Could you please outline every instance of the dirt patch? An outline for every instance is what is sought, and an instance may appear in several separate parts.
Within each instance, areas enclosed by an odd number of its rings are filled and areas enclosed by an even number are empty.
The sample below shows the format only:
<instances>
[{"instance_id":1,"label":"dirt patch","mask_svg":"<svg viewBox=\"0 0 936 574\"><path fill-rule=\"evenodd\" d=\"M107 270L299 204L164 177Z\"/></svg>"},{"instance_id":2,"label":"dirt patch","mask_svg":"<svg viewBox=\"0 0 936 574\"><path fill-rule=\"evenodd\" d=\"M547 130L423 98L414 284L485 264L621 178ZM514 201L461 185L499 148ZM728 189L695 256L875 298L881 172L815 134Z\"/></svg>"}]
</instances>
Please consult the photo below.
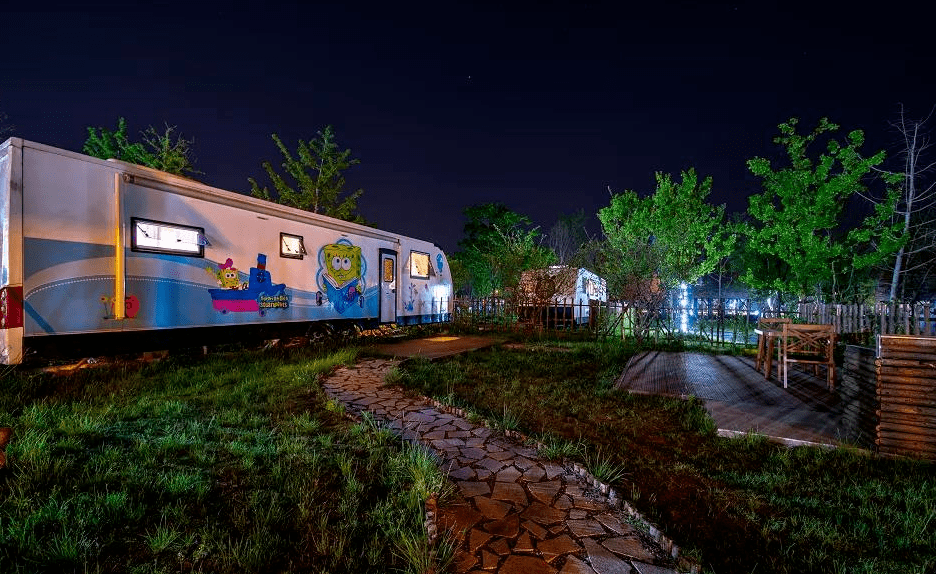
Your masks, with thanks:
<instances>
[{"instance_id":1,"label":"dirt patch","mask_svg":"<svg viewBox=\"0 0 936 574\"><path fill-rule=\"evenodd\" d=\"M434 359L472 351L493 346L503 341L499 338L486 336L445 336L406 340L394 343L376 345L375 349L378 354L394 357L421 357L429 359Z\"/></svg>"}]
</instances>

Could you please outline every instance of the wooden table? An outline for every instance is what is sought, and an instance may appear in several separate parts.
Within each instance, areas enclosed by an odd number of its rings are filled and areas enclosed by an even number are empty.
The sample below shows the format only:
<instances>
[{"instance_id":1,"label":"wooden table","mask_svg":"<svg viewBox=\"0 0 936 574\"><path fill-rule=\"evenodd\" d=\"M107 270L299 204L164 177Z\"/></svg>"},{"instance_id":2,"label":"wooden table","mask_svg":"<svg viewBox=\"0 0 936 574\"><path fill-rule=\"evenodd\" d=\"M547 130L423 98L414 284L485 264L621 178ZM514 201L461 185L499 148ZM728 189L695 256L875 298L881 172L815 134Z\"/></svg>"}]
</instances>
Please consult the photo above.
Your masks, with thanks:
<instances>
[{"instance_id":1,"label":"wooden table","mask_svg":"<svg viewBox=\"0 0 936 574\"><path fill-rule=\"evenodd\" d=\"M783 333L782 329L770 328L761 326L753 330L758 336L758 351L755 363L756 370L761 371L763 366L764 378L769 380L772 362L772 357L776 344L777 339L781 338ZM781 376L781 366L778 360L778 369L777 376L779 380Z\"/></svg>"}]
</instances>

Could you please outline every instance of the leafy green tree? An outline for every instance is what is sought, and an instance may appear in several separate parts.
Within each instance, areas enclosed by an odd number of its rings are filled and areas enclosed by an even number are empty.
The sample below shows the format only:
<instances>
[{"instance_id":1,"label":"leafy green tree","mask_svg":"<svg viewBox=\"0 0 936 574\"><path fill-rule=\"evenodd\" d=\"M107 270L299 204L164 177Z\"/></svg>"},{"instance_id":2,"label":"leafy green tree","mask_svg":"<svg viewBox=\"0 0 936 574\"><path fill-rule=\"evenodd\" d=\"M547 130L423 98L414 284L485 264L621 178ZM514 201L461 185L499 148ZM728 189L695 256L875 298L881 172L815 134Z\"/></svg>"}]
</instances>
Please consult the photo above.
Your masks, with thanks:
<instances>
[{"instance_id":1,"label":"leafy green tree","mask_svg":"<svg viewBox=\"0 0 936 574\"><path fill-rule=\"evenodd\" d=\"M599 210L598 215L607 242L601 272L609 283L609 291L624 299L633 299L633 287L641 285L662 292L683 282L691 282L713 271L718 263L730 253L734 247L735 235L725 221L723 205L716 207L706 202L713 184L710 176L700 183L694 169L681 173L681 181L675 182L669 174L656 173L656 192L642 199L633 190L613 195L610 205Z\"/></svg>"},{"instance_id":2,"label":"leafy green tree","mask_svg":"<svg viewBox=\"0 0 936 574\"><path fill-rule=\"evenodd\" d=\"M846 233L840 229L842 209L853 194L865 189L863 180L872 169L884 160L884 151L863 159L858 152L865 139L861 130L850 131L844 144L830 137L825 151L814 160L808 156L810 146L826 133L835 131L840 127L823 118L812 132L805 135L797 133L797 118L779 125L780 135L773 140L784 147L790 165L776 169L767 158L754 158L748 161L749 171L763 179L763 192L749 198L749 220L743 227L750 252L742 281L753 288L775 291L783 297L831 296L839 300L849 288L853 291L868 283L867 274L873 266L890 257L903 241L899 231L887 223L893 212L893 201L883 203L857 227Z\"/></svg>"},{"instance_id":3,"label":"leafy green tree","mask_svg":"<svg viewBox=\"0 0 936 574\"><path fill-rule=\"evenodd\" d=\"M166 125L165 131L161 133L151 126L141 133L141 141L131 142L127 134L127 124L125 118L119 117L116 132L105 128L87 128L88 136L82 149L85 154L104 159L116 159L149 167L177 175L194 175L202 173L194 168L191 157L193 140L187 140L180 135L175 135L176 127Z\"/></svg>"},{"instance_id":4,"label":"leafy green tree","mask_svg":"<svg viewBox=\"0 0 936 574\"><path fill-rule=\"evenodd\" d=\"M519 283L521 274L525 270L547 266L555 261L552 251L538 243L539 233L528 218L511 210L501 203L488 203L467 207L464 212L467 219L464 229L464 237L459 242L459 251L453 256L462 270L465 283L457 287L474 296L485 297L493 294L511 296Z\"/></svg>"},{"instance_id":5,"label":"leafy green tree","mask_svg":"<svg viewBox=\"0 0 936 574\"><path fill-rule=\"evenodd\" d=\"M281 168L294 180L295 188L266 161L262 165L273 184L275 192L271 192L266 186L260 187L254 178L249 178L254 196L311 212L358 223L366 223L363 217L357 213L357 201L364 192L360 189L350 192L345 191L346 180L343 174L350 167L359 163L358 159L352 158L350 149L340 150L336 142L332 126L327 126L317 133L317 137L307 142L298 140L298 157L294 157L276 133L271 136L284 158Z\"/></svg>"}]
</instances>

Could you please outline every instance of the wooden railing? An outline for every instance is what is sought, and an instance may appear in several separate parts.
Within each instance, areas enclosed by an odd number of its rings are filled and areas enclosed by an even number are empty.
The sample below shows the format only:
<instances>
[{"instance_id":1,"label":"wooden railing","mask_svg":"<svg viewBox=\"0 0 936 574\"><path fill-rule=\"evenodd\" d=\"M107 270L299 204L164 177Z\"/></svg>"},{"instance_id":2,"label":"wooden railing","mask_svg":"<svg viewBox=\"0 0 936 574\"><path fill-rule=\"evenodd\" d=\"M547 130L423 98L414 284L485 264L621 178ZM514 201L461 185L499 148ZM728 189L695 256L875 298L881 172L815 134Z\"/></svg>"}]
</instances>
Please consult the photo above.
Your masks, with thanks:
<instances>
[{"instance_id":1,"label":"wooden railing","mask_svg":"<svg viewBox=\"0 0 936 574\"><path fill-rule=\"evenodd\" d=\"M599 306L596 302L576 301L568 298L536 301L530 300L516 301L499 298L462 298L455 300L453 320L456 324L487 329L505 329L568 330L595 329L595 321L599 313Z\"/></svg>"},{"instance_id":2,"label":"wooden railing","mask_svg":"<svg viewBox=\"0 0 936 574\"><path fill-rule=\"evenodd\" d=\"M810 303L798 305L796 315L801 322L832 324L838 334L864 333L879 334L896 334L930 336L936 335L936 314L933 303L900 304L883 302L872 305L848 304L822 304Z\"/></svg>"},{"instance_id":3,"label":"wooden railing","mask_svg":"<svg viewBox=\"0 0 936 574\"><path fill-rule=\"evenodd\" d=\"M873 336L880 334L903 334L923 336L936 336L936 313L932 304L898 304L880 303L876 305L814 304L801 304L792 309L772 311L752 300L733 299L697 298L680 305L669 302L655 305L643 305L626 302L590 302L567 299L516 302L501 298L455 299L453 320L484 328L553 330L590 329L598 336L652 338L694 337L716 344L753 343L757 340L753 331L760 316L784 315L799 323L832 324L837 335L860 335L869 345Z\"/></svg>"}]
</instances>

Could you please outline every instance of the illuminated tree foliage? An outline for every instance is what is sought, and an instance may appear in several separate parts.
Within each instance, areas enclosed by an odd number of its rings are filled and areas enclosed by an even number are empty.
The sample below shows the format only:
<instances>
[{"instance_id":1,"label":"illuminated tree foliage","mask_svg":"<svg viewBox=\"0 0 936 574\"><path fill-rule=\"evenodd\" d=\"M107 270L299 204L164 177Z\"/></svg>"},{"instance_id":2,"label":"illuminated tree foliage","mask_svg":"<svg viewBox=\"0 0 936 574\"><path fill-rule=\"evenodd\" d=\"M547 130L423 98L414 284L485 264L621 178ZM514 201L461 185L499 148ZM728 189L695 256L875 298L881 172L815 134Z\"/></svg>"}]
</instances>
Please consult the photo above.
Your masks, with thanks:
<instances>
[{"instance_id":1,"label":"illuminated tree foliage","mask_svg":"<svg viewBox=\"0 0 936 574\"><path fill-rule=\"evenodd\" d=\"M706 202L713 184L710 177L699 182L694 169L681 173L681 181L675 183L669 174L659 173L655 175L657 187L652 195L641 199L633 190L614 195L609 206L602 208L598 214L607 243L602 272L608 281L609 292L622 299L634 299L634 286L653 285L655 290L672 288L682 282L691 282L713 271L720 260L727 256L733 248L735 237L730 227L726 225L723 205L716 207Z\"/></svg>"},{"instance_id":2,"label":"illuminated tree foliage","mask_svg":"<svg viewBox=\"0 0 936 574\"><path fill-rule=\"evenodd\" d=\"M359 163L358 159L352 158L350 149L340 150L336 142L332 126L327 126L317 133L317 137L307 142L299 140L297 149L298 157L292 155L277 134L271 134L284 159L280 166L294 182L295 188L266 161L262 165L273 184L275 192L271 193L266 186L260 187L254 178L249 178L253 196L311 212L358 223L366 223L363 217L357 213L357 201L363 193L362 188L348 193L345 189L346 181L343 173L350 167Z\"/></svg>"},{"instance_id":3,"label":"illuminated tree foliage","mask_svg":"<svg viewBox=\"0 0 936 574\"><path fill-rule=\"evenodd\" d=\"M467 207L464 212L467 219L464 229L464 237L459 242L459 251L454 255L453 274L457 268L460 272L455 278L457 288L474 296L485 297L492 295L510 296L517 288L523 271L545 267L555 262L555 257L551 250L538 244L539 230L532 227L530 219L511 210L501 203L488 203Z\"/></svg>"},{"instance_id":4,"label":"illuminated tree foliage","mask_svg":"<svg viewBox=\"0 0 936 574\"><path fill-rule=\"evenodd\" d=\"M149 167L177 175L193 175L202 173L194 169L191 157L193 140L187 140L176 134L176 127L166 125L164 132L160 133L151 126L141 134L142 141L131 142L127 134L127 122L122 116L118 121L116 132L105 128L87 128L88 136L81 150L88 155L104 159L116 159Z\"/></svg>"},{"instance_id":5,"label":"illuminated tree foliage","mask_svg":"<svg viewBox=\"0 0 936 574\"><path fill-rule=\"evenodd\" d=\"M864 189L863 180L871 169L884 161L884 151L863 159L858 152L865 138L860 130L850 131L844 145L829 137L825 151L814 161L808 155L809 148L821 135L838 130L837 126L824 117L810 134L802 135L795 130L798 122L795 118L779 126L780 134L773 140L784 147L790 165L776 169L767 158L754 158L748 161L749 171L763 179L763 192L749 197L749 220L743 227L749 252L743 281L753 288L775 291L781 295L799 298L832 296L833 300L855 295L874 283L869 274L872 267L891 256L902 241L899 232L886 223L893 212L893 201L883 203L857 227L846 234L840 231L840 217L849 198L855 193Z\"/></svg>"}]
</instances>

